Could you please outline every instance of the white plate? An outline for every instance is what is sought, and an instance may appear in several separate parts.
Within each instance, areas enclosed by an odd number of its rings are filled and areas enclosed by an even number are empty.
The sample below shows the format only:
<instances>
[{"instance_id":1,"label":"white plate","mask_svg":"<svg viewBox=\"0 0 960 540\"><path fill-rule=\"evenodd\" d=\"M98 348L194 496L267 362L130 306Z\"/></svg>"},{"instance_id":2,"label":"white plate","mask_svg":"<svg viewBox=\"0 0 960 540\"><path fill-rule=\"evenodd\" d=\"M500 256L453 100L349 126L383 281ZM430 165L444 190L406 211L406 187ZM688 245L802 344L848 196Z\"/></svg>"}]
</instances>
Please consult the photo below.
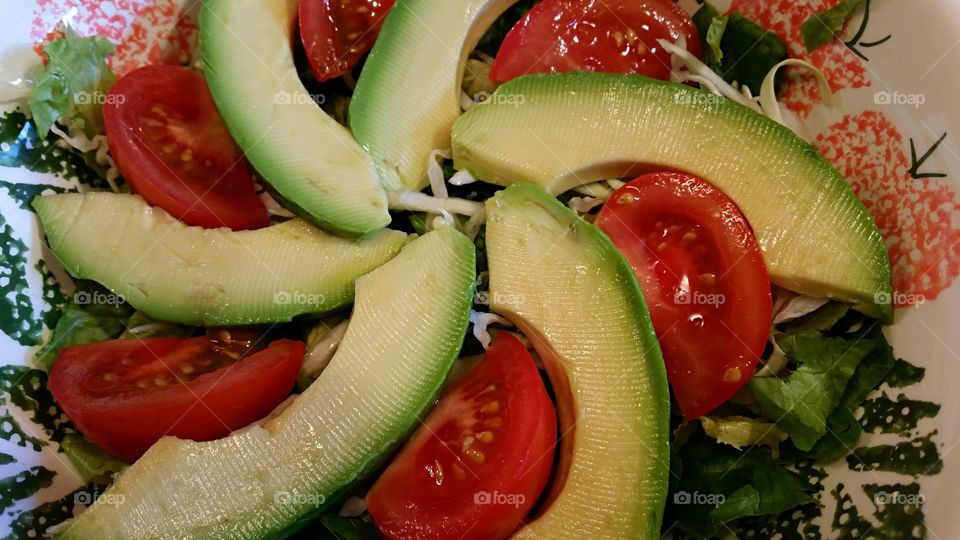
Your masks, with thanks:
<instances>
[{"instance_id":1,"label":"white plate","mask_svg":"<svg viewBox=\"0 0 960 540\"><path fill-rule=\"evenodd\" d=\"M866 25L861 14L845 30L853 48L835 43L812 56L836 85L838 106L830 111L805 94L813 85L795 83L786 98L792 109L805 113L822 150L844 173L875 216L888 240L894 267L896 300L917 305L897 310L896 324L887 330L897 356L927 370L922 382L902 388L883 387L886 396L939 404L940 412L902 433L866 433L859 446L927 444L927 459L943 459L942 472L913 475L869 468L856 458L842 459L826 468L826 478L818 483L821 508L798 513L786 522L739 533L747 537L765 538L779 531L786 538L829 538L867 535L909 537L924 534L937 539L960 538L955 482L959 479L960 397L955 390L960 376L960 331L954 315L960 312L960 287L954 282L960 270L960 117L955 97L960 87L960 2L937 0L873 0ZM51 524L81 509L88 496L54 441L64 430L49 413L49 396L34 392L39 372L28 371L38 344L49 332L44 319L62 303L69 281L43 247L36 220L23 201L51 186L72 191L84 187L62 155L48 147L28 148L13 140L9 115L0 130L0 365L12 365L0 372L5 398L0 415L0 535L15 538L41 533ZM15 80L25 64L36 60L30 49L63 17L70 18L80 34L103 34L118 44L115 72L152 62L190 62L196 41L196 3L190 0L0 0L0 80ZM835 4L837 0L734 0L734 7L769 27L790 44L794 55L802 52L795 29L811 12ZM914 465L919 461L904 446L893 452ZM905 415L900 405L890 408L891 423ZM921 163L916 162L943 136L941 144ZM897 492L892 485L919 486L918 496L909 487ZM872 405L884 403L875 394ZM917 157L911 160L911 142Z\"/></svg>"}]
</instances>

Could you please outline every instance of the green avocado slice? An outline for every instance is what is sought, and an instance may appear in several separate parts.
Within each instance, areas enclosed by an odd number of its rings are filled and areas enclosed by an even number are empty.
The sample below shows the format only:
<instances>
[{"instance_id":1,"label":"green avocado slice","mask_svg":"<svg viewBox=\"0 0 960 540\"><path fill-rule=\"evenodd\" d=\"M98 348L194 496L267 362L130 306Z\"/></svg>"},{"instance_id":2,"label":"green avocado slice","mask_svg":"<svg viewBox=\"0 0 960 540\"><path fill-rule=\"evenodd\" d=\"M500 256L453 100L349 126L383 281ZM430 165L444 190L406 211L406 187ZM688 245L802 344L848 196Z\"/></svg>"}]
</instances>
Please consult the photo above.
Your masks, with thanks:
<instances>
[{"instance_id":1,"label":"green avocado slice","mask_svg":"<svg viewBox=\"0 0 960 540\"><path fill-rule=\"evenodd\" d=\"M167 437L159 441L59 535L63 538L72 539L229 538L241 540L288 536L339 501L345 490L372 471L401 442L435 400L450 367L459 352L468 321L474 287L475 253L473 244L459 232L444 227L409 243L397 257L356 281L356 303L348 330L335 356L317 380L276 417L211 442L195 442Z\"/></svg>"},{"instance_id":2,"label":"green avocado slice","mask_svg":"<svg viewBox=\"0 0 960 540\"><path fill-rule=\"evenodd\" d=\"M611 178L629 178L653 170L675 170L697 175L714 184L733 200L748 219L762 251L772 282L787 289L817 297L827 297L854 304L856 310L885 321L892 319L890 266L884 239L864 206L843 178L816 149L779 124L732 101L682 85L654 80L640 76L594 73L567 73L520 77L500 87L487 101L459 117L452 132L454 163L482 180L502 185L523 182L534 183L555 194L594 181Z\"/></svg>"},{"instance_id":3,"label":"green avocado slice","mask_svg":"<svg viewBox=\"0 0 960 540\"><path fill-rule=\"evenodd\" d=\"M390 222L386 194L380 185L373 161L354 140L349 131L325 113L315 102L320 97L310 95L301 82L294 63L292 42L296 37L297 0L205 0L202 5L200 19L200 45L206 79L214 101L230 132L252 165L289 208L305 219L339 234L361 236L385 227Z\"/></svg>"},{"instance_id":4,"label":"green avocado slice","mask_svg":"<svg viewBox=\"0 0 960 540\"><path fill-rule=\"evenodd\" d=\"M224 326L284 322L304 313L318 314L333 311L353 302L354 280L394 257L410 239L400 231L383 230L358 242L334 236L298 219L258 230L236 231L186 226L159 208L153 208L137 195L92 192L85 194L62 194L35 198L32 203L42 223L51 250L71 275L99 282L153 319L189 325Z\"/></svg>"}]
</instances>

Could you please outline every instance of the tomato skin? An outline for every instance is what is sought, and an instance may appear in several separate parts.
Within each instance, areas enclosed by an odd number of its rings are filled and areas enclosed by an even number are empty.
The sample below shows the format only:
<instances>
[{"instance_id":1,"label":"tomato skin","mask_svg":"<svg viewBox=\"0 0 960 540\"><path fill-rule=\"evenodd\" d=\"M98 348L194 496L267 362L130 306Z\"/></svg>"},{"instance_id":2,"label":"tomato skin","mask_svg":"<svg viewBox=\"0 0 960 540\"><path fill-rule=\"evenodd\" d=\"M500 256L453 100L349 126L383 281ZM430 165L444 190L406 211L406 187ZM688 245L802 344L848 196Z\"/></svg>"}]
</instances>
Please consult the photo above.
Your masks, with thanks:
<instances>
[{"instance_id":1,"label":"tomato skin","mask_svg":"<svg viewBox=\"0 0 960 540\"><path fill-rule=\"evenodd\" d=\"M104 117L110 150L119 170L133 190L150 204L161 208L188 225L210 228L226 227L236 230L261 228L269 225L269 215L256 190L250 170L241 150L235 144L215 107L203 76L189 68L167 65L154 65L133 70L115 83L109 91L104 108Z\"/></svg>"},{"instance_id":2,"label":"tomato skin","mask_svg":"<svg viewBox=\"0 0 960 540\"><path fill-rule=\"evenodd\" d=\"M644 175L626 184L609 199L595 222L611 239L631 264L644 292L665 360L669 379L677 402L688 419L699 418L727 400L752 377L768 338L772 314L771 287L760 249L746 220L734 203L716 188L700 178L681 173L661 172Z\"/></svg>"},{"instance_id":3,"label":"tomato skin","mask_svg":"<svg viewBox=\"0 0 960 540\"><path fill-rule=\"evenodd\" d=\"M657 43L658 38L675 42L684 37L688 50L697 57L701 56L700 39L690 17L671 0L544 0L538 4L513 27L502 43L491 71L491 78L501 83L525 74L576 71L594 71L638 74L663 80L668 79L671 69L671 55Z\"/></svg>"},{"instance_id":4,"label":"tomato skin","mask_svg":"<svg viewBox=\"0 0 960 540\"><path fill-rule=\"evenodd\" d=\"M208 337L115 340L71 347L61 351L50 375L50 388L54 398L85 437L111 454L128 462L134 462L155 442L165 435L201 441L220 438L265 416L289 395L299 371L305 345L300 341L276 340L268 347L239 361L226 357L215 358L217 348ZM203 359L210 359L222 368L204 372ZM165 385L157 386L156 377L166 377ZM199 375L189 379L185 371ZM173 374L190 380L173 379Z\"/></svg>"},{"instance_id":5,"label":"tomato skin","mask_svg":"<svg viewBox=\"0 0 960 540\"><path fill-rule=\"evenodd\" d=\"M387 14L394 5L394 0L300 0L298 8L300 35L314 76L321 82L341 76L351 70L372 47Z\"/></svg>"},{"instance_id":6,"label":"tomato skin","mask_svg":"<svg viewBox=\"0 0 960 540\"><path fill-rule=\"evenodd\" d=\"M521 524L547 483L551 471L556 440L556 414L530 354L513 335L499 333L478 366L443 394L438 405L390 464L367 495L368 510L382 535L398 539L494 539L507 537ZM480 430L471 429L479 417ZM480 451L480 459L470 451Z\"/></svg>"}]
</instances>

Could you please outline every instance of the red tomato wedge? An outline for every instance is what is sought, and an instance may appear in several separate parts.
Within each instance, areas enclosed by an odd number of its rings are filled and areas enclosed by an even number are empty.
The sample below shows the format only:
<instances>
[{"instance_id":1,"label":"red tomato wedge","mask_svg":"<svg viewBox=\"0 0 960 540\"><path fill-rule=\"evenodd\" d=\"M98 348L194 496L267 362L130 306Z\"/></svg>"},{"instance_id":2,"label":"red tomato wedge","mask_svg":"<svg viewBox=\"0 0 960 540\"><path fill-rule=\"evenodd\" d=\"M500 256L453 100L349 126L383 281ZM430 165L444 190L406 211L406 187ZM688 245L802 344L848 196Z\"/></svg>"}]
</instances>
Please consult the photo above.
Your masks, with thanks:
<instances>
[{"instance_id":1,"label":"red tomato wedge","mask_svg":"<svg viewBox=\"0 0 960 540\"><path fill-rule=\"evenodd\" d=\"M302 41L314 76L321 82L338 77L351 70L372 47L386 16L394 4L394 0L299 0L299 27Z\"/></svg>"},{"instance_id":2,"label":"red tomato wedge","mask_svg":"<svg viewBox=\"0 0 960 540\"><path fill-rule=\"evenodd\" d=\"M732 200L706 181L687 174L662 172L644 175L630 182L612 195L599 214L596 223L613 241L633 267L644 292L662 349L675 398L687 418L699 418L727 400L752 377L768 339L772 314L771 286L759 247L746 220Z\"/></svg>"},{"instance_id":3,"label":"red tomato wedge","mask_svg":"<svg viewBox=\"0 0 960 540\"><path fill-rule=\"evenodd\" d=\"M220 331L216 337L134 339L109 341L71 347L61 351L50 375L50 391L67 415L88 440L125 461L133 462L161 437L167 435L200 441L220 438L265 416L289 395L299 371L304 351L303 342L279 339L264 349L240 359L251 346L250 340L234 339L228 331Z\"/></svg>"},{"instance_id":4,"label":"red tomato wedge","mask_svg":"<svg viewBox=\"0 0 960 540\"><path fill-rule=\"evenodd\" d=\"M503 82L525 74L576 71L592 71L640 74L666 81L671 70L671 55L658 44L658 38L674 42L683 37L688 50L697 57L701 56L700 39L689 15L671 0L545 0L538 4L511 29L502 43L492 68L491 79Z\"/></svg>"},{"instance_id":5,"label":"red tomato wedge","mask_svg":"<svg viewBox=\"0 0 960 540\"><path fill-rule=\"evenodd\" d=\"M520 525L543 490L551 471L556 440L556 414L531 356L516 337L499 332L479 365L444 393L437 406L388 467L367 495L369 512L380 532L389 539L504 539Z\"/></svg>"},{"instance_id":6,"label":"red tomato wedge","mask_svg":"<svg viewBox=\"0 0 960 540\"><path fill-rule=\"evenodd\" d=\"M168 65L154 65L132 71L112 85L104 109L104 116L110 151L121 173L133 190L150 204L161 208L188 225L212 228L226 227L236 230L261 228L269 225L269 217L265 206L258 196L250 170L241 151L233 141L215 106L202 75L187 68Z\"/></svg>"}]
</instances>

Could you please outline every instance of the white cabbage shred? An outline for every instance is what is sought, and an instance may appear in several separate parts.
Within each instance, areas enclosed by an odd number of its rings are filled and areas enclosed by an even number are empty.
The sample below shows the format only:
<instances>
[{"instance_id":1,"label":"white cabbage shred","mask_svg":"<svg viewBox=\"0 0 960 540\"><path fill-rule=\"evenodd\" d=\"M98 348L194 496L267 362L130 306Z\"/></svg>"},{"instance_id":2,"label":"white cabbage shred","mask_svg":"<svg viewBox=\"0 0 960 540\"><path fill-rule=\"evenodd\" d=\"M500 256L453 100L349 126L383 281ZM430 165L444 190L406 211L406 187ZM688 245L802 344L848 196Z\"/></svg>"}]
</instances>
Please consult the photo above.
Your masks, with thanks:
<instances>
[{"instance_id":1,"label":"white cabbage shred","mask_svg":"<svg viewBox=\"0 0 960 540\"><path fill-rule=\"evenodd\" d=\"M512 323L508 320L494 313L480 312L471 310L469 317L470 322L473 324L473 335L481 344L487 350L492 340L492 336L489 331L488 327L493 323L508 327L513 327Z\"/></svg>"},{"instance_id":2,"label":"white cabbage shred","mask_svg":"<svg viewBox=\"0 0 960 540\"><path fill-rule=\"evenodd\" d=\"M349 318L341 322L332 328L325 328L321 329L322 337L311 345L305 356L301 369L305 373L311 377L316 378L326 367L332 359L345 335L349 322Z\"/></svg>"},{"instance_id":3,"label":"white cabbage shred","mask_svg":"<svg viewBox=\"0 0 960 540\"><path fill-rule=\"evenodd\" d=\"M797 59L787 59L775 65L766 75L761 85L760 95L754 96L745 84L739 90L721 77L686 49L685 40L682 36L675 44L663 39L658 40L659 44L672 55L672 64L671 81L676 82L692 81L700 84L703 89L731 100L766 116L790 129L803 139L811 141L810 131L800 119L777 101L775 93L775 82L778 71L784 67L792 66L803 68L811 72L817 81L823 103L829 107L833 107L833 95L826 79L822 72L810 63Z\"/></svg>"},{"instance_id":4,"label":"white cabbage shred","mask_svg":"<svg viewBox=\"0 0 960 540\"><path fill-rule=\"evenodd\" d=\"M116 193L120 193L120 189L116 183L119 173L115 163L109 153L109 147L106 135L97 135L90 139L83 132L78 130L71 135L60 129L58 125L54 124L51 128L51 132L57 135L62 140L64 144L68 145L83 153L95 151L95 161L100 165L106 167L106 180L112 190Z\"/></svg>"}]
</instances>

